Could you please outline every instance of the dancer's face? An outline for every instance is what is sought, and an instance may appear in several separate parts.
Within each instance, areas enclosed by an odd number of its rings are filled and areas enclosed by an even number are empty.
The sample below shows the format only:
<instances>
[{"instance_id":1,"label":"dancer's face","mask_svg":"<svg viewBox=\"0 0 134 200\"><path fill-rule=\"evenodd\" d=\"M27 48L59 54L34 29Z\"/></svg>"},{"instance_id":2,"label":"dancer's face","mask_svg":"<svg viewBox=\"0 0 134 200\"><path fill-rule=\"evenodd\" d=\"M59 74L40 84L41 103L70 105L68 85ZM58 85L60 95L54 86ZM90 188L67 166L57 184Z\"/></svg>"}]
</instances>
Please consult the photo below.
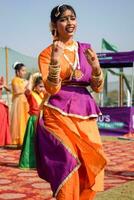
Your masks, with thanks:
<instances>
[{"instance_id":1,"label":"dancer's face","mask_svg":"<svg viewBox=\"0 0 134 200\"><path fill-rule=\"evenodd\" d=\"M37 91L39 93L46 91L45 90L44 84L42 80L34 89L34 91Z\"/></svg>"},{"instance_id":2,"label":"dancer's face","mask_svg":"<svg viewBox=\"0 0 134 200\"><path fill-rule=\"evenodd\" d=\"M77 24L76 18L73 12L69 10L66 10L62 15L58 21L56 22L56 26L58 34L58 38L62 40L67 39L69 39L73 37L76 30Z\"/></svg>"},{"instance_id":3,"label":"dancer's face","mask_svg":"<svg viewBox=\"0 0 134 200\"><path fill-rule=\"evenodd\" d=\"M22 66L20 70L17 71L17 76L19 76L21 78L25 78L26 74L26 67L24 66Z\"/></svg>"}]
</instances>

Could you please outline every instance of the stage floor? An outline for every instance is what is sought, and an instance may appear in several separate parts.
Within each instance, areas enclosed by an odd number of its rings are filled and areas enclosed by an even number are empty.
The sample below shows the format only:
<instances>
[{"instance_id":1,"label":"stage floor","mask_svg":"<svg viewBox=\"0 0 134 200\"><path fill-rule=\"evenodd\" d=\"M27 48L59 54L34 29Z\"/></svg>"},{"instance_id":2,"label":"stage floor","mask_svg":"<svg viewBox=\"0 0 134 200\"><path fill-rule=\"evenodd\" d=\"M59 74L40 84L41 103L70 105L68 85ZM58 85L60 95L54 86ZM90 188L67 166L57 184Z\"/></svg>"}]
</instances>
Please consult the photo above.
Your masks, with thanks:
<instances>
[{"instance_id":1,"label":"stage floor","mask_svg":"<svg viewBox=\"0 0 134 200\"><path fill-rule=\"evenodd\" d=\"M22 170L18 168L18 161L20 153L20 150L10 149L4 149L0 148L0 200L8 199L33 200L43 200L48 199L49 194L50 190L49 188L49 184L41 179L37 175L36 170ZM104 137L103 142L104 150L106 154L109 161L105 171L105 190L111 189L129 181L134 180L134 141L126 141L114 139L108 139Z\"/></svg>"}]
</instances>

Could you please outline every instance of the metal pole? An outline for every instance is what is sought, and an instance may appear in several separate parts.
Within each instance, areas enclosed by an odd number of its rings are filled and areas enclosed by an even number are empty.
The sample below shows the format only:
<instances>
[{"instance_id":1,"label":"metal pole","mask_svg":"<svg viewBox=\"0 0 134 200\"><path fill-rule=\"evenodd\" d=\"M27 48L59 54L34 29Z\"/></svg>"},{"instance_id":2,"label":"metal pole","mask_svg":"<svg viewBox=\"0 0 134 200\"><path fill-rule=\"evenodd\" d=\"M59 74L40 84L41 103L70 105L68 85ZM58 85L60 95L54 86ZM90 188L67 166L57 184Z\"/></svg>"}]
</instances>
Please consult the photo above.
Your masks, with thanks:
<instances>
[{"instance_id":1,"label":"metal pole","mask_svg":"<svg viewBox=\"0 0 134 200\"><path fill-rule=\"evenodd\" d=\"M131 85L131 102L130 106L134 105L133 104L133 98L134 84L134 64L133 62L132 72Z\"/></svg>"},{"instance_id":2,"label":"metal pole","mask_svg":"<svg viewBox=\"0 0 134 200\"><path fill-rule=\"evenodd\" d=\"M100 93L99 94L99 105L102 107L104 107L104 90ZM101 53L103 53L102 43L101 46Z\"/></svg>"},{"instance_id":3,"label":"metal pole","mask_svg":"<svg viewBox=\"0 0 134 200\"><path fill-rule=\"evenodd\" d=\"M131 105L131 94L129 90L127 88L127 107L130 107Z\"/></svg>"},{"instance_id":4,"label":"metal pole","mask_svg":"<svg viewBox=\"0 0 134 200\"><path fill-rule=\"evenodd\" d=\"M5 47L5 54L6 68L6 83L8 86L8 49L9 48Z\"/></svg>"},{"instance_id":5,"label":"metal pole","mask_svg":"<svg viewBox=\"0 0 134 200\"><path fill-rule=\"evenodd\" d=\"M9 73L8 64L8 49L9 48L5 47L5 56L6 70L6 85L8 86ZM9 106L9 96L7 91L7 100Z\"/></svg>"},{"instance_id":6,"label":"metal pole","mask_svg":"<svg viewBox=\"0 0 134 200\"><path fill-rule=\"evenodd\" d=\"M123 76L124 75L120 74L119 79L119 106L122 107L123 105ZM123 71L123 68L120 68L120 73L124 72Z\"/></svg>"}]
</instances>

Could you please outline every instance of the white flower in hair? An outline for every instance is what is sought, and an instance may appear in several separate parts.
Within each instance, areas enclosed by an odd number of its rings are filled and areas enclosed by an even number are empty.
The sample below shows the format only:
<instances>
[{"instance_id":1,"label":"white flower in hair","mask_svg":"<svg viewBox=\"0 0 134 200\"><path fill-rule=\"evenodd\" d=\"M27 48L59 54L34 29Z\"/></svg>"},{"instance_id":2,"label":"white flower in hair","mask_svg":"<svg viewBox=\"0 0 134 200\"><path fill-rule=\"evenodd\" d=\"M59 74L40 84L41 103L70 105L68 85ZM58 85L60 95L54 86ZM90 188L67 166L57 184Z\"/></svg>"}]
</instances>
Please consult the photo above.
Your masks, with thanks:
<instances>
[{"instance_id":1,"label":"white flower in hair","mask_svg":"<svg viewBox=\"0 0 134 200\"><path fill-rule=\"evenodd\" d=\"M36 78L41 76L42 75L38 72L31 74L29 78L28 83L26 88L30 90L32 90L35 84L35 82Z\"/></svg>"},{"instance_id":2,"label":"white flower in hair","mask_svg":"<svg viewBox=\"0 0 134 200\"><path fill-rule=\"evenodd\" d=\"M33 74L32 73L32 77L36 77L41 76L41 73L37 72Z\"/></svg>"},{"instance_id":3,"label":"white flower in hair","mask_svg":"<svg viewBox=\"0 0 134 200\"><path fill-rule=\"evenodd\" d=\"M13 70L14 68L15 70L16 65L21 64L23 64L21 62L17 61L12 65Z\"/></svg>"},{"instance_id":4,"label":"white flower in hair","mask_svg":"<svg viewBox=\"0 0 134 200\"><path fill-rule=\"evenodd\" d=\"M33 86L35 82L35 79L36 81L37 77L41 77L41 73L37 72L31 75L31 80L30 81L32 85Z\"/></svg>"}]
</instances>

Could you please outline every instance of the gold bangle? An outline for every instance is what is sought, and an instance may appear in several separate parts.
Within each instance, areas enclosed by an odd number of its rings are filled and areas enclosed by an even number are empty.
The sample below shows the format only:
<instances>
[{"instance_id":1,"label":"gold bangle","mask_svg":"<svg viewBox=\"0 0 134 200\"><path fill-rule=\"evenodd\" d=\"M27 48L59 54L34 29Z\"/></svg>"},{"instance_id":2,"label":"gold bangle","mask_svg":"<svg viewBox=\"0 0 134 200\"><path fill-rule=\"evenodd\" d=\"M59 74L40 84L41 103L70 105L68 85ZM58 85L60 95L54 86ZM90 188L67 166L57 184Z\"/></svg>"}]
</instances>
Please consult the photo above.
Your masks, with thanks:
<instances>
[{"instance_id":1,"label":"gold bangle","mask_svg":"<svg viewBox=\"0 0 134 200\"><path fill-rule=\"evenodd\" d=\"M60 67L59 69L49 68L49 73L56 74L60 72Z\"/></svg>"},{"instance_id":2,"label":"gold bangle","mask_svg":"<svg viewBox=\"0 0 134 200\"><path fill-rule=\"evenodd\" d=\"M102 70L100 70L100 73L96 74L92 74L92 78L97 79L102 76Z\"/></svg>"},{"instance_id":3,"label":"gold bangle","mask_svg":"<svg viewBox=\"0 0 134 200\"><path fill-rule=\"evenodd\" d=\"M105 79L102 79L98 81L94 80L92 80L91 84L93 88L96 88L97 89L101 87L103 88L104 80Z\"/></svg>"},{"instance_id":4,"label":"gold bangle","mask_svg":"<svg viewBox=\"0 0 134 200\"><path fill-rule=\"evenodd\" d=\"M101 75L102 74L102 70L100 69L99 73L93 73L92 71L92 76L95 76L96 77Z\"/></svg>"},{"instance_id":5,"label":"gold bangle","mask_svg":"<svg viewBox=\"0 0 134 200\"><path fill-rule=\"evenodd\" d=\"M57 81L54 80L48 77L47 80L47 82L55 86L57 86L61 83L61 79L60 79Z\"/></svg>"},{"instance_id":6,"label":"gold bangle","mask_svg":"<svg viewBox=\"0 0 134 200\"><path fill-rule=\"evenodd\" d=\"M58 67L56 68L60 67L60 64L59 63L57 64L49 64L50 67L55 67L53 68Z\"/></svg>"}]
</instances>

